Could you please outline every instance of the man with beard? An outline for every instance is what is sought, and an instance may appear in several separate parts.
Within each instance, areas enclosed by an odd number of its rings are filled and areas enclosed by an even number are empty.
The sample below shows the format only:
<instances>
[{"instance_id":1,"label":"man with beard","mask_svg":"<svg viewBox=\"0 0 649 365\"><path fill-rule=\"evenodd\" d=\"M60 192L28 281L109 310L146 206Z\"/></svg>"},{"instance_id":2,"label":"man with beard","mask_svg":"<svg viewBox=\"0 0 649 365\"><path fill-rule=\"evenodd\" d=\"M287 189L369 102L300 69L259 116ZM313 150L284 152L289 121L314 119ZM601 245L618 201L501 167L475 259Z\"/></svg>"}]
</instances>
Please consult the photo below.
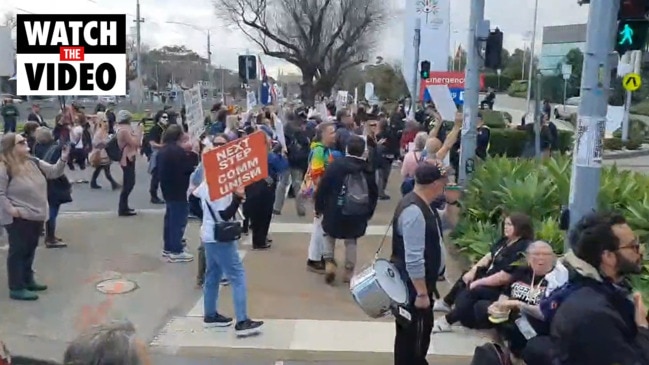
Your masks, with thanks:
<instances>
[{"instance_id":1,"label":"man with beard","mask_svg":"<svg viewBox=\"0 0 649 365\"><path fill-rule=\"evenodd\" d=\"M565 365L606 365L617 364L622 365L649 364L649 324L647 320L647 310L639 293L633 293L626 279L632 274L640 273L642 265L642 257L638 238L621 215L606 213L592 213L582 218L570 234L570 242L574 250L567 254L564 261L570 272L569 284L552 293L545 308L557 309L551 321L551 335L557 354L555 363Z\"/></svg>"}]
</instances>

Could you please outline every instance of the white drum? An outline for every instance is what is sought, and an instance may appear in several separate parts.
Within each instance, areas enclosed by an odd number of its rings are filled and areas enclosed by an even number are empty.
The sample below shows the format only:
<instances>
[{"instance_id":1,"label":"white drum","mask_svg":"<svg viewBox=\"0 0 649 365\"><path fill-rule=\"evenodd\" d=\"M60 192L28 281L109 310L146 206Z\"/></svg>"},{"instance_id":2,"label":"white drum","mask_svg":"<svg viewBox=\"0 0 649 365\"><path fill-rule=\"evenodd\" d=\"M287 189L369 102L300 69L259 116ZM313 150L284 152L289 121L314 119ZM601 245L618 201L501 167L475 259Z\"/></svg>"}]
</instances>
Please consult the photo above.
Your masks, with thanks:
<instances>
[{"instance_id":1,"label":"white drum","mask_svg":"<svg viewBox=\"0 0 649 365\"><path fill-rule=\"evenodd\" d=\"M377 259L369 266L354 276L350 282L350 289L353 297L356 302L366 314L372 318L378 318L383 317L389 314L396 308L406 306L408 302L408 291L406 286L395 266L387 260L383 259Z\"/></svg>"}]
</instances>

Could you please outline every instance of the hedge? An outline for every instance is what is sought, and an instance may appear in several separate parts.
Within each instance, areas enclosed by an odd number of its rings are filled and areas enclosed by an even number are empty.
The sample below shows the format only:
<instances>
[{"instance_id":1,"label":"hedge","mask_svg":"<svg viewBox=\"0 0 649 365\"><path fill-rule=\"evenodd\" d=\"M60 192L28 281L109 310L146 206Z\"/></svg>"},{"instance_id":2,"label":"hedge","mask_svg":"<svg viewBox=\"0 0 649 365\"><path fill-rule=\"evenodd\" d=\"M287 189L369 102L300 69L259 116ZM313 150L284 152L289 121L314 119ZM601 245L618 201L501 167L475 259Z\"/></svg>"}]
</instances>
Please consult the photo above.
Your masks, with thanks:
<instances>
[{"instance_id":1,"label":"hedge","mask_svg":"<svg viewBox=\"0 0 649 365\"><path fill-rule=\"evenodd\" d=\"M530 137L528 132L520 130L505 128L507 129L492 129L491 133L489 153L492 156L499 156L518 157L522 156L526 144ZM559 130L559 140L558 145L561 152L572 150L573 132L569 131Z\"/></svg>"}]
</instances>

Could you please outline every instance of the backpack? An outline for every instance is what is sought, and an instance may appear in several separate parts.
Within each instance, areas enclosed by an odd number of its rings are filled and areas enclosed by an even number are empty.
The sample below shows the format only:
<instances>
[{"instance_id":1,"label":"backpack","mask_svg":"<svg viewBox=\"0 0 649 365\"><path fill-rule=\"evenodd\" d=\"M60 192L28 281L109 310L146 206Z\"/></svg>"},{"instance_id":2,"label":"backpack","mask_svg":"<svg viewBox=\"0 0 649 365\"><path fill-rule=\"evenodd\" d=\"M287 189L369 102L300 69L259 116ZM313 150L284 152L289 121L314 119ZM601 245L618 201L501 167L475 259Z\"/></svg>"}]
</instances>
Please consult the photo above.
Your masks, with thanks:
<instances>
[{"instance_id":1,"label":"backpack","mask_svg":"<svg viewBox=\"0 0 649 365\"><path fill-rule=\"evenodd\" d=\"M542 299L539 305L541 313L543 314L544 322L551 323L551 322L559 307L570 295L582 286L584 286L577 282L568 282L551 292L548 296Z\"/></svg>"},{"instance_id":2,"label":"backpack","mask_svg":"<svg viewBox=\"0 0 649 365\"><path fill-rule=\"evenodd\" d=\"M370 214L370 205L368 184L363 172L348 173L345 178L341 192L341 211L343 216L366 216Z\"/></svg>"},{"instance_id":3,"label":"backpack","mask_svg":"<svg viewBox=\"0 0 649 365\"><path fill-rule=\"evenodd\" d=\"M415 178L410 176L405 178L400 187L400 190L402 194L402 196L404 196L409 193L413 190L415 185ZM421 154L418 160L418 164L424 161L427 155L425 151L421 151L420 154Z\"/></svg>"},{"instance_id":4,"label":"backpack","mask_svg":"<svg viewBox=\"0 0 649 365\"><path fill-rule=\"evenodd\" d=\"M106 144L105 150L107 154L111 161L117 161L115 162L121 161L123 149L119 147L117 139L117 137L115 134Z\"/></svg>"},{"instance_id":5,"label":"backpack","mask_svg":"<svg viewBox=\"0 0 649 365\"><path fill-rule=\"evenodd\" d=\"M309 156L310 152L309 141L305 137L303 141L308 142L305 144L300 142L300 137L296 136L290 139L290 143L287 147L288 156L288 160L295 165L302 164L308 161Z\"/></svg>"},{"instance_id":6,"label":"backpack","mask_svg":"<svg viewBox=\"0 0 649 365\"><path fill-rule=\"evenodd\" d=\"M512 364L509 352L507 349L496 343L489 342L475 348L474 353L472 360L470 364L473 365L510 365Z\"/></svg>"}]
</instances>

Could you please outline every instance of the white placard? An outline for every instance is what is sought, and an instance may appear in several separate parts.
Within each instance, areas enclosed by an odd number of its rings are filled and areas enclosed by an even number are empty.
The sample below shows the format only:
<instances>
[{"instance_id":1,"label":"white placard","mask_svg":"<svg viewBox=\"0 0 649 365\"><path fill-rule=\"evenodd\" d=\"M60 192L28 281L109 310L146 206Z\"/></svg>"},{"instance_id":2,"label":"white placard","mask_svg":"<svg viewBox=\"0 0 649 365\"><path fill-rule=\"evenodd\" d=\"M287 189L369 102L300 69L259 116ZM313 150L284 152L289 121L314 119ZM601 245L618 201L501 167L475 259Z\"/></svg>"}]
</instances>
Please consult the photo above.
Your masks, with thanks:
<instances>
[{"instance_id":1,"label":"white placard","mask_svg":"<svg viewBox=\"0 0 649 365\"><path fill-rule=\"evenodd\" d=\"M186 108L186 113L188 129L188 132L192 140L196 141L204 131L204 113L202 103L201 87L197 84L192 88L184 91L183 94L184 101Z\"/></svg>"},{"instance_id":2,"label":"white placard","mask_svg":"<svg viewBox=\"0 0 649 365\"><path fill-rule=\"evenodd\" d=\"M365 85L364 89L364 93L365 99L369 101L370 100L374 97L374 84L371 82L367 82Z\"/></svg>"},{"instance_id":3,"label":"white placard","mask_svg":"<svg viewBox=\"0 0 649 365\"><path fill-rule=\"evenodd\" d=\"M583 117L579 116L575 136L575 143L574 156L575 166L584 167L601 167L603 152L603 140L605 135L606 119L594 119L590 117Z\"/></svg>"},{"instance_id":4,"label":"white placard","mask_svg":"<svg viewBox=\"0 0 649 365\"><path fill-rule=\"evenodd\" d=\"M572 74L572 65L563 63L561 69L564 80L569 80Z\"/></svg>"},{"instance_id":5,"label":"white placard","mask_svg":"<svg viewBox=\"0 0 649 365\"><path fill-rule=\"evenodd\" d=\"M347 106L348 102L349 92L344 90L337 91L335 104L337 109L341 109Z\"/></svg>"},{"instance_id":6,"label":"white placard","mask_svg":"<svg viewBox=\"0 0 649 365\"><path fill-rule=\"evenodd\" d=\"M257 106L257 101L256 94L252 91L248 91L247 94L246 103L247 107L247 111L250 112L253 108Z\"/></svg>"},{"instance_id":7,"label":"white placard","mask_svg":"<svg viewBox=\"0 0 649 365\"><path fill-rule=\"evenodd\" d=\"M606 119L607 119L606 128L606 137L612 136L613 132L614 132L621 127L624 116L625 110L625 106L614 106L608 105Z\"/></svg>"},{"instance_id":8,"label":"white placard","mask_svg":"<svg viewBox=\"0 0 649 365\"><path fill-rule=\"evenodd\" d=\"M447 85L431 85L427 87L430 96L432 100L435 104L437 110L441 116L445 121L454 121L457 111L457 107L453 99L450 91Z\"/></svg>"}]
</instances>

